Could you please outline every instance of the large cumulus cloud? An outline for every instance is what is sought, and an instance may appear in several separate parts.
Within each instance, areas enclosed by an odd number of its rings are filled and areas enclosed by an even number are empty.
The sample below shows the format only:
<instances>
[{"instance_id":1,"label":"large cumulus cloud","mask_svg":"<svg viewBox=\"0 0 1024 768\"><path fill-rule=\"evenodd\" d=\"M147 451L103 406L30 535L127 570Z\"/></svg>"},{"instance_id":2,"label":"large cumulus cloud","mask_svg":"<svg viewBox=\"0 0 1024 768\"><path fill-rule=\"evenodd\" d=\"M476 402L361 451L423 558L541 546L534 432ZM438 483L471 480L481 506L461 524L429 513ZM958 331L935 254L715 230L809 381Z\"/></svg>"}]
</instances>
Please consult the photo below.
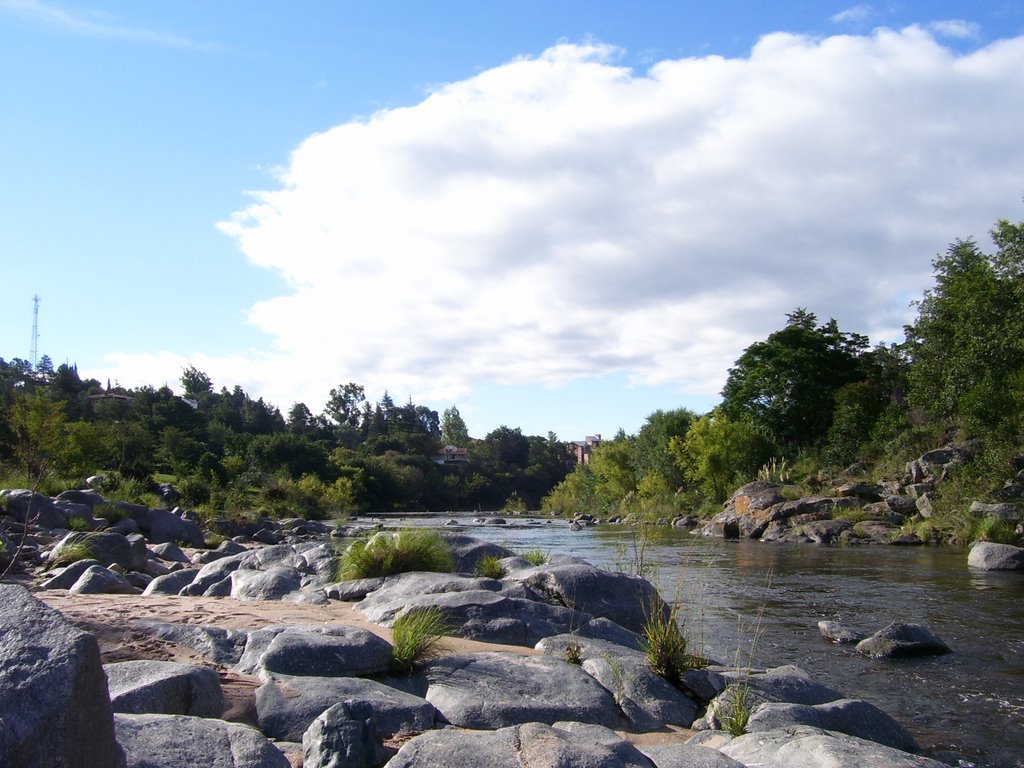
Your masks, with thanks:
<instances>
[{"instance_id":1,"label":"large cumulus cloud","mask_svg":"<svg viewBox=\"0 0 1024 768\"><path fill-rule=\"evenodd\" d=\"M782 33L765 36L744 59L708 57L661 61L642 73L620 66L620 52L611 46L562 44L439 88L413 107L387 110L310 137L295 150L273 189L255 193L252 205L221 224L253 264L280 273L290 292L252 307L249 318L274 341L252 371L273 401L321 403L330 387L349 379L429 401L463 398L477 382L556 383L612 372L627 372L636 383L677 384L681 392L715 393L741 348L781 325L785 313L800 305L878 340L898 338L910 304L930 282L930 259L955 237L983 237L997 216L1018 217L1024 164L1024 38L1001 41L963 55L944 45L940 26L815 39Z\"/></svg>"}]
</instances>

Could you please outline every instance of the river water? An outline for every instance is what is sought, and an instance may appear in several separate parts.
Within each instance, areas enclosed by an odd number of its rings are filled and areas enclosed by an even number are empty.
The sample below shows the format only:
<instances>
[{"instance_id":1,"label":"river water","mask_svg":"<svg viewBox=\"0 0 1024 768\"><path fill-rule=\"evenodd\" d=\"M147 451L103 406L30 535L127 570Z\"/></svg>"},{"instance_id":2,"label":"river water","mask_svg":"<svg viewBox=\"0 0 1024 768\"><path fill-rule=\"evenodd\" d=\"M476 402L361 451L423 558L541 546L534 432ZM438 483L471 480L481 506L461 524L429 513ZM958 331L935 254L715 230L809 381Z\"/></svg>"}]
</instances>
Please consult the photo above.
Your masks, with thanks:
<instances>
[{"instance_id":1,"label":"river water","mask_svg":"<svg viewBox=\"0 0 1024 768\"><path fill-rule=\"evenodd\" d=\"M753 662L753 666L799 665L813 677L852 698L867 699L895 717L916 736L925 754L965 768L1024 768L1024 573L988 573L967 569L965 550L876 546L843 547L714 540L667 528L656 529L646 542L620 526L599 526L572 533L563 521L509 519L510 525L481 525L457 514L463 532L520 551L538 548L546 552L573 554L602 567L633 572L641 550L644 564L665 597L679 601L687 635L707 656L728 664ZM895 620L925 623L955 651L949 655L919 659L877 660L858 656L852 648L823 641L816 624L825 618L870 634ZM388 520L389 525L439 524L437 517Z\"/></svg>"}]
</instances>

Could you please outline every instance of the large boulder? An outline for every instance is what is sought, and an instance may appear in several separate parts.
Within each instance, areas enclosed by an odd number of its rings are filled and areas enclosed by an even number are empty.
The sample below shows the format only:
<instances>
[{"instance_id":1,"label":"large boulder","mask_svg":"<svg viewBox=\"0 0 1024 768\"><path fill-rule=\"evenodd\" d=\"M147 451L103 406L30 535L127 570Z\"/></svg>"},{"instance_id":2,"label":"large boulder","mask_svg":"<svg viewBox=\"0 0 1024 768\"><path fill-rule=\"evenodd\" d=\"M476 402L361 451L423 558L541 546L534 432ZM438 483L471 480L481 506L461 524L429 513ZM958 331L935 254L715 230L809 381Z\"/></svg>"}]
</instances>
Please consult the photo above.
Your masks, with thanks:
<instances>
[{"instance_id":1,"label":"large boulder","mask_svg":"<svg viewBox=\"0 0 1024 768\"><path fill-rule=\"evenodd\" d=\"M74 627L59 613L33 597L21 586L0 584L0 711L0 765L22 768L122 768L125 764L124 754L115 739L113 717L97 642L94 636Z\"/></svg>"},{"instance_id":2,"label":"large boulder","mask_svg":"<svg viewBox=\"0 0 1024 768\"><path fill-rule=\"evenodd\" d=\"M283 753L256 730L244 725L220 720L176 715L137 715L117 714L115 719L117 739L124 749L127 759L127 768L264 768L290 768L290 763Z\"/></svg>"},{"instance_id":3,"label":"large boulder","mask_svg":"<svg viewBox=\"0 0 1024 768\"><path fill-rule=\"evenodd\" d=\"M1024 570L1024 547L988 542L978 542L971 549L968 556L968 567L991 571L1018 570Z\"/></svg>"},{"instance_id":4,"label":"large boulder","mask_svg":"<svg viewBox=\"0 0 1024 768\"><path fill-rule=\"evenodd\" d=\"M349 705L343 702L331 707L318 716L304 733L302 740L304 757L303 768L374 768L383 764L387 758L383 743L373 719L354 716Z\"/></svg>"},{"instance_id":5,"label":"large boulder","mask_svg":"<svg viewBox=\"0 0 1024 768\"><path fill-rule=\"evenodd\" d=\"M302 741L304 733L319 715L335 704L345 702L352 716L359 719L373 719L380 733L386 738L396 734L421 732L433 728L437 714L435 707L424 699L371 680L352 678L323 678L293 677L277 675L256 690L256 709L260 730L271 738L287 741Z\"/></svg>"},{"instance_id":6,"label":"large boulder","mask_svg":"<svg viewBox=\"0 0 1024 768\"><path fill-rule=\"evenodd\" d=\"M743 764L725 755L718 750L711 747L688 743L666 743L664 744L641 745L637 748L653 762L656 768L747 768Z\"/></svg>"},{"instance_id":7,"label":"large boulder","mask_svg":"<svg viewBox=\"0 0 1024 768\"><path fill-rule=\"evenodd\" d=\"M130 518L151 543L183 542L189 546L199 548L204 547L204 536L200 527L194 522L174 514L167 510L149 508L145 506L121 501L111 501L107 503L121 510L121 514Z\"/></svg>"},{"instance_id":8,"label":"large boulder","mask_svg":"<svg viewBox=\"0 0 1024 768\"><path fill-rule=\"evenodd\" d=\"M247 631L201 626L175 624L146 619L132 622L133 626L160 639L192 649L208 660L221 665L230 666L237 664L243 655L249 636Z\"/></svg>"},{"instance_id":9,"label":"large boulder","mask_svg":"<svg viewBox=\"0 0 1024 768\"><path fill-rule=\"evenodd\" d=\"M943 763L852 736L828 731L808 726L796 726L779 730L746 734L730 741L721 747L721 752L745 765L761 768L859 768L866 766L884 766L888 768L949 768Z\"/></svg>"},{"instance_id":10,"label":"large boulder","mask_svg":"<svg viewBox=\"0 0 1024 768\"><path fill-rule=\"evenodd\" d=\"M317 677L357 677L385 673L391 668L392 648L389 643L366 629L341 626L277 626L250 632L245 651L236 669L244 673Z\"/></svg>"},{"instance_id":11,"label":"large boulder","mask_svg":"<svg viewBox=\"0 0 1024 768\"><path fill-rule=\"evenodd\" d=\"M139 570L144 566L146 558L145 542L141 537L133 539L114 532L101 531L88 533L70 532L55 545L50 554L51 562L59 560L62 555L77 549L87 551L90 558L96 560L99 565L106 566L116 564L126 569Z\"/></svg>"},{"instance_id":12,"label":"large boulder","mask_svg":"<svg viewBox=\"0 0 1024 768\"><path fill-rule=\"evenodd\" d=\"M869 702L851 699L843 699L818 705L805 705L786 703L766 703L759 706L751 715L746 727L747 732L751 733L783 729L798 725L812 726L826 730L843 733L904 751L916 752L919 748L911 734L890 716Z\"/></svg>"},{"instance_id":13,"label":"large boulder","mask_svg":"<svg viewBox=\"0 0 1024 768\"><path fill-rule=\"evenodd\" d=\"M98 565L93 565L84 571L77 581L69 588L69 592L75 594L140 594L142 590L132 585L125 577L120 574Z\"/></svg>"},{"instance_id":14,"label":"large boulder","mask_svg":"<svg viewBox=\"0 0 1024 768\"><path fill-rule=\"evenodd\" d=\"M486 556L502 559L514 555L512 551L499 545L466 535L456 534L443 534L443 538L447 544L452 555L455 571L462 573L474 573L479 560Z\"/></svg>"},{"instance_id":15,"label":"large boulder","mask_svg":"<svg viewBox=\"0 0 1024 768\"><path fill-rule=\"evenodd\" d=\"M149 660L133 660L105 665L112 707L115 712L127 714L170 714L212 718L220 718L224 710L224 698L218 674L214 669L201 665Z\"/></svg>"},{"instance_id":16,"label":"large boulder","mask_svg":"<svg viewBox=\"0 0 1024 768\"><path fill-rule=\"evenodd\" d=\"M533 722L486 732L471 732L446 729L425 733L406 743L388 763L388 768L465 768L469 765L491 768L557 768L561 766L586 766L590 768L651 768L651 762L637 749L621 739L595 740L587 731L577 732L564 728Z\"/></svg>"},{"instance_id":17,"label":"large boulder","mask_svg":"<svg viewBox=\"0 0 1024 768\"><path fill-rule=\"evenodd\" d=\"M177 595L194 580L199 572L199 568L186 568L154 578L144 590L143 595Z\"/></svg>"},{"instance_id":18,"label":"large boulder","mask_svg":"<svg viewBox=\"0 0 1024 768\"><path fill-rule=\"evenodd\" d=\"M908 657L930 655L939 655L952 652L949 646L932 632L926 625L896 621L857 644L856 649L859 653L876 658Z\"/></svg>"},{"instance_id":19,"label":"large boulder","mask_svg":"<svg viewBox=\"0 0 1024 768\"><path fill-rule=\"evenodd\" d=\"M424 671L428 684L426 697L448 722L459 727L488 730L530 722L552 723L564 720L618 727L620 723L619 710L610 692L579 667L554 658L493 653L447 655L428 663Z\"/></svg>"},{"instance_id":20,"label":"large boulder","mask_svg":"<svg viewBox=\"0 0 1024 768\"><path fill-rule=\"evenodd\" d=\"M1006 522L1019 523L1024 517L1024 508L1021 504L1008 502L992 503L985 503L978 501L973 501L968 512L974 518L992 518Z\"/></svg>"},{"instance_id":21,"label":"large boulder","mask_svg":"<svg viewBox=\"0 0 1024 768\"><path fill-rule=\"evenodd\" d=\"M30 524L49 529L59 529L67 527L67 517L54 503L52 499L36 491L26 489L0 490L0 498L7 515L20 523Z\"/></svg>"}]
</instances>

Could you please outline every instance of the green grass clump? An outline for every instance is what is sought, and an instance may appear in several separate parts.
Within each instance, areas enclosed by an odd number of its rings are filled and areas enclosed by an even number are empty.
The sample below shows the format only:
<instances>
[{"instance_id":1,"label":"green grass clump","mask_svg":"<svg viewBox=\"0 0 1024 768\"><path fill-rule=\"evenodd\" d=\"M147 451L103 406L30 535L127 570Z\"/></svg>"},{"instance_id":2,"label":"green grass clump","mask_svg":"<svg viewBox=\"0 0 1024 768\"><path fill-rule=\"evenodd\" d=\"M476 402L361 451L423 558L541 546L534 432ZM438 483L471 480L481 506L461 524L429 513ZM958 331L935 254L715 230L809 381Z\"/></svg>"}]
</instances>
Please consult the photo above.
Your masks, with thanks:
<instances>
[{"instance_id":1,"label":"green grass clump","mask_svg":"<svg viewBox=\"0 0 1024 768\"><path fill-rule=\"evenodd\" d=\"M752 711L752 705L750 691L749 679L745 676L742 681L732 687L727 708L721 721L723 729L735 738L747 734L747 728Z\"/></svg>"},{"instance_id":2,"label":"green grass clump","mask_svg":"<svg viewBox=\"0 0 1024 768\"><path fill-rule=\"evenodd\" d=\"M90 530L89 523L84 518L78 517L72 517L67 520L68 528L70 531L81 532L86 532Z\"/></svg>"},{"instance_id":3,"label":"green grass clump","mask_svg":"<svg viewBox=\"0 0 1024 768\"><path fill-rule=\"evenodd\" d=\"M475 575L486 578L497 579L503 578L505 574L505 570L501 562L501 558L492 554L484 554L478 561L475 568Z\"/></svg>"},{"instance_id":4,"label":"green grass clump","mask_svg":"<svg viewBox=\"0 0 1024 768\"><path fill-rule=\"evenodd\" d=\"M73 534L74 538L69 538L60 548L56 557L46 565L46 570L58 567L66 566L78 561L92 558L94 554L91 544L89 534Z\"/></svg>"},{"instance_id":5,"label":"green grass clump","mask_svg":"<svg viewBox=\"0 0 1024 768\"><path fill-rule=\"evenodd\" d=\"M453 561L448 545L438 532L425 529L406 529L394 533L380 532L352 543L339 558L337 576L340 581L386 576L413 571L423 571L447 573L453 570Z\"/></svg>"},{"instance_id":6,"label":"green grass clump","mask_svg":"<svg viewBox=\"0 0 1024 768\"><path fill-rule=\"evenodd\" d=\"M1017 545L1020 537L1016 534L1016 526L1011 522L991 517L984 517L973 522L968 538L971 542L977 542L982 541L995 543Z\"/></svg>"},{"instance_id":7,"label":"green grass clump","mask_svg":"<svg viewBox=\"0 0 1024 768\"><path fill-rule=\"evenodd\" d=\"M674 606L670 611L661 611L660 607L651 612L642 630L641 648L653 672L674 684L678 684L687 670L697 666L697 660L688 653L687 642L678 621L678 608Z\"/></svg>"},{"instance_id":8,"label":"green grass clump","mask_svg":"<svg viewBox=\"0 0 1024 768\"><path fill-rule=\"evenodd\" d=\"M448 622L440 609L436 608L412 609L396 619L392 629L392 668L396 673L405 674L411 673L417 663L435 656L445 649L443 637L452 633L454 629Z\"/></svg>"},{"instance_id":9,"label":"green grass clump","mask_svg":"<svg viewBox=\"0 0 1024 768\"><path fill-rule=\"evenodd\" d=\"M93 512L94 517L106 519L108 523L112 524L128 516L128 511L116 503L102 502L95 505Z\"/></svg>"},{"instance_id":10,"label":"green grass clump","mask_svg":"<svg viewBox=\"0 0 1024 768\"><path fill-rule=\"evenodd\" d=\"M546 564L549 559L548 554L539 548L534 548L522 553L521 557L534 566L538 566Z\"/></svg>"}]
</instances>

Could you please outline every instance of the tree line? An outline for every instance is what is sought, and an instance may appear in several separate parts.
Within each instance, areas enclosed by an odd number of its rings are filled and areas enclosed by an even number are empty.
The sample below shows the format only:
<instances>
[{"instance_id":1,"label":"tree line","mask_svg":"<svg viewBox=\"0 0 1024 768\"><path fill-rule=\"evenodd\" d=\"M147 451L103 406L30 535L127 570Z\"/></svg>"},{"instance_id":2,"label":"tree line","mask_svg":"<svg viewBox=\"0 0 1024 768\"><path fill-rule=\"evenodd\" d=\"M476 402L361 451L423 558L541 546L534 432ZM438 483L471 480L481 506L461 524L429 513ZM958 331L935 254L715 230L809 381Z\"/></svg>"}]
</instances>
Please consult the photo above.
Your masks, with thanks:
<instances>
[{"instance_id":1,"label":"tree line","mask_svg":"<svg viewBox=\"0 0 1024 768\"><path fill-rule=\"evenodd\" d=\"M146 486L156 479L172 480L184 503L216 513L255 510L279 516L322 517L373 511L532 508L573 468L569 447L554 436L525 436L519 428L500 426L481 439L471 439L457 407L442 413L411 401L398 405L386 391L378 402L367 399L363 386L350 382L331 390L321 413L315 415L305 403L294 403L285 417L272 403L250 397L241 387L215 389L210 376L190 365L181 374L181 397L165 386L128 389L81 378L73 365L54 366L45 355L35 367L22 359L0 360L0 461L6 470L8 486L19 480L24 485L44 477L53 485L72 485L98 472ZM446 444L467 449L470 461L462 464L440 464L434 460Z\"/></svg>"},{"instance_id":2,"label":"tree line","mask_svg":"<svg viewBox=\"0 0 1024 768\"><path fill-rule=\"evenodd\" d=\"M703 507L711 511L738 486L759 477L793 481L809 492L844 468L854 475L900 477L904 463L941 444L970 441L976 458L945 485L940 505L954 518L968 497L998 497L1007 478L1020 469L1024 428L1024 224L1000 219L990 231L995 249L987 254L972 240L957 240L933 261L934 283L913 306L917 312L901 343L872 346L866 336L841 329L833 318L823 322L804 307L789 313L782 327L746 348L731 367L717 407L703 416L684 409L654 412L635 436L620 434L594 451L590 465L577 467L544 501L547 508L565 512L604 510L688 512Z\"/></svg>"}]
</instances>

